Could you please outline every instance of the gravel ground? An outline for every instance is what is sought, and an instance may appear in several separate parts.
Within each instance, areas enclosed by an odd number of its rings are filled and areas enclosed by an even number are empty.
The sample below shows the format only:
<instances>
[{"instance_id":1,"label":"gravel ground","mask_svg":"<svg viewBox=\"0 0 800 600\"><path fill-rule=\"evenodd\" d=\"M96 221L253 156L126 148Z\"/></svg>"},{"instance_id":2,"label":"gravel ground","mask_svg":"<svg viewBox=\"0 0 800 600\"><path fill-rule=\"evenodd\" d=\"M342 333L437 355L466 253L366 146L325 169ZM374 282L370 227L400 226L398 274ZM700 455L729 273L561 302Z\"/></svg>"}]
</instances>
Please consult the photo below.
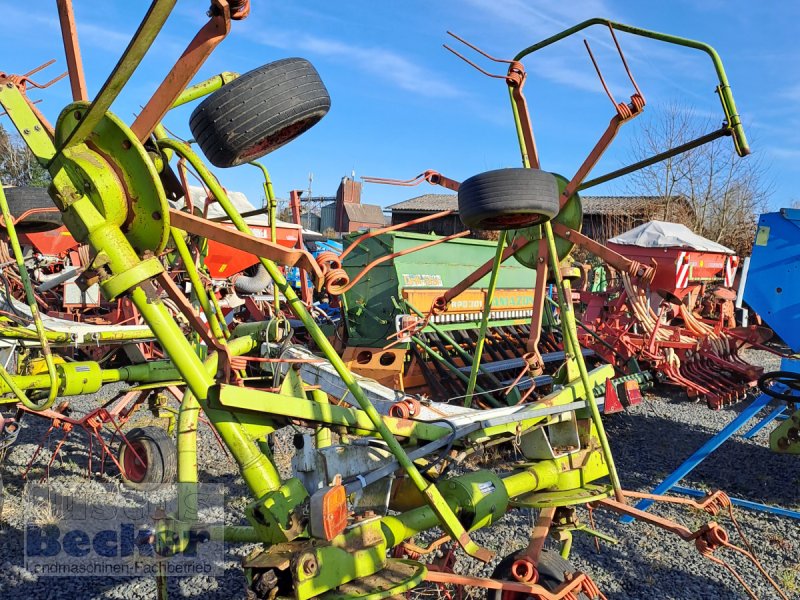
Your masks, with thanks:
<instances>
[{"instance_id":1,"label":"gravel ground","mask_svg":"<svg viewBox=\"0 0 800 600\"><path fill-rule=\"evenodd\" d=\"M703 559L692 546L673 535L643 524L622 525L611 515L595 511L595 528L618 539L618 545L602 544L598 553L592 537L576 533L571 559L578 568L589 573L610 600L646 598L687 599L748 597L723 568ZM731 420L742 405L715 412L684 399L681 394L664 388L648 393L644 403L605 420L624 487L647 492L701 444ZM22 517L18 507L24 482L20 475L48 426L44 420L28 418L2 469L5 482L3 511L0 523L0 598L149 599L156 595L153 578L126 579L103 577L36 577L22 568ZM773 455L767 448L767 431L750 440L733 438L689 476L684 484L701 488L720 488L734 496L800 510L800 462L797 457ZM767 569L783 585L791 598L800 598L800 529L796 520L739 509L738 518ZM200 481L224 484L226 491L225 522L240 523L248 500L246 489L233 465L204 426L199 447ZM239 563L250 547L239 545L226 548L224 570L220 577L170 578L170 598L243 598L244 582ZM535 514L527 510L513 510L494 528L474 533L474 539L498 552L498 559L524 546ZM86 454L83 433L74 433L53 468L49 481L55 489L71 485L92 489L86 478ZM749 565L737 559L731 560L761 599L777 597ZM653 512L695 528L703 522L703 514L690 510L659 506ZM459 572L477 575L490 575L494 565L483 565L462 557L458 563ZM767 353L753 352L749 360L774 371L779 364ZM34 464L30 479L41 478L50 453L44 451ZM71 403L78 414L96 405L97 398L76 398ZM278 440L279 451L289 445L289 431ZM732 541L738 541L726 517L717 518L731 533ZM108 475L93 477L93 481L112 483L118 479ZM580 516L587 521L586 511L581 508Z\"/></svg>"}]
</instances>

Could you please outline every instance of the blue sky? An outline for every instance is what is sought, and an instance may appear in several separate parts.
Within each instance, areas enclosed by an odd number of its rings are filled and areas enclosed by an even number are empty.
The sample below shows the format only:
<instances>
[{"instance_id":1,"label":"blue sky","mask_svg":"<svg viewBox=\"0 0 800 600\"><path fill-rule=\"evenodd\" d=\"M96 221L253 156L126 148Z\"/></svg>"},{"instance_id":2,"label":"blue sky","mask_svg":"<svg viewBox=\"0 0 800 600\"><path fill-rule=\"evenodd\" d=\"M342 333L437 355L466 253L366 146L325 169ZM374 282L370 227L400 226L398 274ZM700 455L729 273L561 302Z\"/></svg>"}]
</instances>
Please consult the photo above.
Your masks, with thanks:
<instances>
[{"instance_id":1,"label":"blue sky","mask_svg":"<svg viewBox=\"0 0 800 600\"><path fill-rule=\"evenodd\" d=\"M635 3L618 0L443 0L438 2L342 1L271 2L255 0L248 20L233 23L232 32L198 74L198 80L225 70L242 72L287 56L303 56L316 65L332 97L331 111L312 131L264 158L279 196L286 198L290 189L307 189L309 173L313 173L313 195L333 194L342 175L409 178L431 167L459 181L484 170L519 165L519 154L505 85L482 75L442 48L450 29L495 56L511 58L518 50L585 19L596 16L707 42L717 49L725 65L754 153L767 166L774 189L769 205L775 209L799 199L800 157L800 3L744 0L673 0ZM525 61L529 74L526 90L543 168L571 176L599 137L613 113L582 44L583 36L575 36ZM644 117L655 118L668 104L676 102L722 121L711 62L704 54L618 33L619 40L648 103ZM65 68L54 1L37 0L24 6L13 0L0 0L6 26L0 39L0 72L23 73L53 57L59 62L37 77L43 82ZM98 91L150 3L146 1L74 0L90 95ZM206 1L181 0L152 51L112 109L129 123L205 19ZM628 100L631 90L605 29L594 27L586 35L618 100ZM262 196L259 173L250 166L216 171L225 187L244 191L256 205ZM364 187L363 201L383 205L442 190L425 184L418 188ZM641 125L635 120L627 125L594 174L620 167L630 155L630 139ZM64 80L46 91L31 91L45 115L53 121L71 96ZM175 134L187 138L191 105L172 111L164 122ZM620 192L623 184L593 189L592 194Z\"/></svg>"}]
</instances>

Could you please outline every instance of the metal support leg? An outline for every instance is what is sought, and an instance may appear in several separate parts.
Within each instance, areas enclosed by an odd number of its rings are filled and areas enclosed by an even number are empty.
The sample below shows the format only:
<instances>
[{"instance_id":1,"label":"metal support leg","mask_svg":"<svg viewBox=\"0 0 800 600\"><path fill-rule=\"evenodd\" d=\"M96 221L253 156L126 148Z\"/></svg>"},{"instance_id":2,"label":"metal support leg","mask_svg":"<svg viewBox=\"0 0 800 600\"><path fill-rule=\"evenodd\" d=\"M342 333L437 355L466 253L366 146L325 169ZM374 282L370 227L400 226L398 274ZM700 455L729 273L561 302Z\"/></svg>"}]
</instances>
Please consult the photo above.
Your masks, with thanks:
<instances>
[{"instance_id":1,"label":"metal support leg","mask_svg":"<svg viewBox=\"0 0 800 600\"><path fill-rule=\"evenodd\" d=\"M661 495L666 493L694 469L727 440L734 435L752 418L771 401L771 397L765 394L761 394L721 431L710 439L676 469L661 483L652 490L653 494ZM653 500L642 500L635 507L640 510L646 510L653 504ZM630 523L633 519L627 516L620 519L625 523Z\"/></svg>"},{"instance_id":2,"label":"metal support leg","mask_svg":"<svg viewBox=\"0 0 800 600\"><path fill-rule=\"evenodd\" d=\"M742 436L745 439L750 439L765 427L775 420L781 417L787 408L786 404L781 401L776 408Z\"/></svg>"}]
</instances>

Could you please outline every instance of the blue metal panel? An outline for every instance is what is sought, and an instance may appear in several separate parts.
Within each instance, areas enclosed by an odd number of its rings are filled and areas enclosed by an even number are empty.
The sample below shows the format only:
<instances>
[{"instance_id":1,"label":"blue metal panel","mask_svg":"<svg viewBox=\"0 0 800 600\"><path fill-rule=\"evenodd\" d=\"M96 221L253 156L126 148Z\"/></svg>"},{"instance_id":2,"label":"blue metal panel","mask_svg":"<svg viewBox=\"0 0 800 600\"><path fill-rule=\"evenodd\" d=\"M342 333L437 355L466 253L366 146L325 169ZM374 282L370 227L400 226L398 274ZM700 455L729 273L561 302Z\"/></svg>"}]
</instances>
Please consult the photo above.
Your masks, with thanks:
<instances>
[{"instance_id":1,"label":"blue metal panel","mask_svg":"<svg viewBox=\"0 0 800 600\"><path fill-rule=\"evenodd\" d=\"M800 352L800 211L793 209L781 209L780 213L768 213L761 215L750 261L749 271L744 294L744 301L796 352Z\"/></svg>"}]
</instances>

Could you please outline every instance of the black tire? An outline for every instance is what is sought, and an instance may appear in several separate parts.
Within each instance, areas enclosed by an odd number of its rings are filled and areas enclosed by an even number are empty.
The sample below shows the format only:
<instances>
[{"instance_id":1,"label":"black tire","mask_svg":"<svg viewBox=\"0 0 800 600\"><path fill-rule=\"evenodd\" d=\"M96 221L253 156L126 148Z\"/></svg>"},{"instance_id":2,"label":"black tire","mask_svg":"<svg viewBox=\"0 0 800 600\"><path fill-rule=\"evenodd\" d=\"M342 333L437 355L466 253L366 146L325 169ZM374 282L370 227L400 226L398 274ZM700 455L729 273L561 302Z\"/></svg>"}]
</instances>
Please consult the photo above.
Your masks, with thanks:
<instances>
[{"instance_id":1,"label":"black tire","mask_svg":"<svg viewBox=\"0 0 800 600\"><path fill-rule=\"evenodd\" d=\"M122 480L127 487L138 490L153 490L174 481L177 473L177 451L175 443L165 430L154 426L131 429L125 436L129 444L121 443L119 449L118 460L123 469ZM135 453L130 451L128 444L133 447ZM136 459L137 454L142 462Z\"/></svg>"},{"instance_id":2,"label":"black tire","mask_svg":"<svg viewBox=\"0 0 800 600\"><path fill-rule=\"evenodd\" d=\"M32 233L53 230L63 225L60 212L49 195L46 188L27 186L18 187L4 188L4 192L9 209L13 218L17 220L30 210L39 209L51 209L46 212L38 212L25 217L14 225L19 233Z\"/></svg>"},{"instance_id":3,"label":"black tire","mask_svg":"<svg viewBox=\"0 0 800 600\"><path fill-rule=\"evenodd\" d=\"M458 192L459 215L464 225L473 230L499 230L518 229L545 222L555 217L559 210L559 194L557 180L553 174L541 170L518 168L507 168L481 173L469 178L460 185Z\"/></svg>"},{"instance_id":4,"label":"black tire","mask_svg":"<svg viewBox=\"0 0 800 600\"><path fill-rule=\"evenodd\" d=\"M299 58L288 58L262 66L243 75L219 89L197 106L190 118L190 128L195 139L210 162L217 167L230 167L255 160L291 141L309 129L325 116L330 107L330 97L315 68L306 60Z\"/></svg>"},{"instance_id":5,"label":"black tire","mask_svg":"<svg viewBox=\"0 0 800 600\"><path fill-rule=\"evenodd\" d=\"M565 573L574 573L577 569L568 561L561 557L559 553L552 550L545 549L541 553L537 567L539 578L537 583L549 591L553 591L565 581ZM515 552L502 559L493 572L492 579L497 579L511 581L515 580L511 572L512 566L520 552ZM487 589L486 594L487 600L510 600L511 594L499 590ZM592 600L583 593L577 597L581 600Z\"/></svg>"}]
</instances>

